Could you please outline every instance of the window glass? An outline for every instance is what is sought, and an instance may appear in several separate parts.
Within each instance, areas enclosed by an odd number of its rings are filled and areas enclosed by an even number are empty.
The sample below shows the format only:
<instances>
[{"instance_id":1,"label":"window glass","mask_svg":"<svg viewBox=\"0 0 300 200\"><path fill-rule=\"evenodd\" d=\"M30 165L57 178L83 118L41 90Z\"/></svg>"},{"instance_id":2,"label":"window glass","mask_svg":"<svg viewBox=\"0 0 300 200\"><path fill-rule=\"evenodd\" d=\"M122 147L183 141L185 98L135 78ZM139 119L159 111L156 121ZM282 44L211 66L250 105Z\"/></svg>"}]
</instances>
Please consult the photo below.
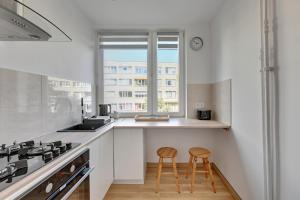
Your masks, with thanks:
<instances>
[{"instance_id":1,"label":"window glass","mask_svg":"<svg viewBox=\"0 0 300 200\"><path fill-rule=\"evenodd\" d=\"M132 97L132 91L120 91L119 93L119 97L122 97L120 98L125 97Z\"/></svg>"},{"instance_id":2,"label":"window glass","mask_svg":"<svg viewBox=\"0 0 300 200\"><path fill-rule=\"evenodd\" d=\"M108 66L104 67L104 73L108 74L113 73L117 73L117 67L115 66Z\"/></svg>"},{"instance_id":3,"label":"window glass","mask_svg":"<svg viewBox=\"0 0 300 200\"><path fill-rule=\"evenodd\" d=\"M114 91L105 91L105 96L108 98L115 98L116 96L116 92Z\"/></svg>"},{"instance_id":4,"label":"window glass","mask_svg":"<svg viewBox=\"0 0 300 200\"><path fill-rule=\"evenodd\" d=\"M119 86L131 86L132 84L132 80L128 78L122 78L120 79L119 80Z\"/></svg>"},{"instance_id":5,"label":"window glass","mask_svg":"<svg viewBox=\"0 0 300 200\"><path fill-rule=\"evenodd\" d=\"M118 70L119 68L118 73L123 74L133 73L132 72L132 67L130 66L120 66L119 65Z\"/></svg>"},{"instance_id":6,"label":"window glass","mask_svg":"<svg viewBox=\"0 0 300 200\"><path fill-rule=\"evenodd\" d=\"M113 86L117 85L117 79L115 78L107 78L109 79L104 79L104 85L107 86Z\"/></svg>"},{"instance_id":7,"label":"window glass","mask_svg":"<svg viewBox=\"0 0 300 200\"><path fill-rule=\"evenodd\" d=\"M100 48L103 70L103 103L112 105L112 111L116 111L133 116L137 113L162 114L167 113L171 115L176 115L183 114L183 107L180 101L180 95L185 93L181 91L182 85L180 60L182 51L180 51L179 43L183 36L180 32L153 32L153 37L149 37L150 32L121 32L104 32L100 34ZM154 48L150 48L149 42ZM67 87L68 83L63 83Z\"/></svg>"},{"instance_id":8,"label":"window glass","mask_svg":"<svg viewBox=\"0 0 300 200\"><path fill-rule=\"evenodd\" d=\"M141 67L139 66L135 68L135 73L138 74L142 74L146 75L147 73L147 67Z\"/></svg>"},{"instance_id":9,"label":"window glass","mask_svg":"<svg viewBox=\"0 0 300 200\"><path fill-rule=\"evenodd\" d=\"M147 78L147 49L139 49L135 50L129 49L103 49L104 67L104 82L104 91L113 91L117 92L113 95L112 92L104 92L104 103L109 104L113 104L112 111L117 111L121 113L125 113L128 112L132 113L137 112L147 112ZM143 88L143 95L139 96L138 98L134 99L134 93L137 89ZM144 104L144 106L138 109L131 104L136 103Z\"/></svg>"},{"instance_id":10,"label":"window glass","mask_svg":"<svg viewBox=\"0 0 300 200\"><path fill-rule=\"evenodd\" d=\"M138 98L143 98L147 97L147 92L145 91L136 91L135 93L135 97Z\"/></svg>"},{"instance_id":11,"label":"window glass","mask_svg":"<svg viewBox=\"0 0 300 200\"><path fill-rule=\"evenodd\" d=\"M157 100L158 112L179 112L179 95L177 95L179 92L179 71L180 73L179 66L179 36L175 34L176 35L170 34L158 34L157 45L156 43L157 49Z\"/></svg>"}]
</instances>

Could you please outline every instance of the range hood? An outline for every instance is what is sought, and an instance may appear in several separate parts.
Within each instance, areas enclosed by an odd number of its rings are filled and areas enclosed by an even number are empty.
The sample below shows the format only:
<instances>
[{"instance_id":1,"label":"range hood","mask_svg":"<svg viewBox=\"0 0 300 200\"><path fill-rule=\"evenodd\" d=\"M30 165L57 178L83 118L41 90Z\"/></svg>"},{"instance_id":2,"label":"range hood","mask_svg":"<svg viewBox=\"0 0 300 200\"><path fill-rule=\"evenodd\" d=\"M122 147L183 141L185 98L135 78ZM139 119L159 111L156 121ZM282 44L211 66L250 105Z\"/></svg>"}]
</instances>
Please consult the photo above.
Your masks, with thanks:
<instances>
[{"instance_id":1,"label":"range hood","mask_svg":"<svg viewBox=\"0 0 300 200\"><path fill-rule=\"evenodd\" d=\"M70 37L58 27L44 16L39 13L26 5L26 0L0 0L0 41L71 41Z\"/></svg>"}]
</instances>

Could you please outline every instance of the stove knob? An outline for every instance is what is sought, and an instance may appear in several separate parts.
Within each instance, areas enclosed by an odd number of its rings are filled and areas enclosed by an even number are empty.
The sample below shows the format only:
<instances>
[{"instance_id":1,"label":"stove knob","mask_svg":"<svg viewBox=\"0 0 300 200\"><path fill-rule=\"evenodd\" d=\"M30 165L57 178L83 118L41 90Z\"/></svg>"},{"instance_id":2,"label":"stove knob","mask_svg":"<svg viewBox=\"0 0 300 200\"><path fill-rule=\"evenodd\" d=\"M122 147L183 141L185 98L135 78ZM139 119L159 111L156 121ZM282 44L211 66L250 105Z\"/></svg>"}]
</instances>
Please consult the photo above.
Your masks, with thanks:
<instances>
[{"instance_id":1,"label":"stove knob","mask_svg":"<svg viewBox=\"0 0 300 200\"><path fill-rule=\"evenodd\" d=\"M48 185L46 187L45 191L47 194L50 193L53 188L53 183L48 183Z\"/></svg>"},{"instance_id":2,"label":"stove knob","mask_svg":"<svg viewBox=\"0 0 300 200\"><path fill-rule=\"evenodd\" d=\"M54 144L50 144L47 146L50 146L51 150L54 150L54 146L55 148Z\"/></svg>"},{"instance_id":3,"label":"stove knob","mask_svg":"<svg viewBox=\"0 0 300 200\"><path fill-rule=\"evenodd\" d=\"M66 143L66 147L68 151L69 150L72 148L72 143Z\"/></svg>"},{"instance_id":4,"label":"stove knob","mask_svg":"<svg viewBox=\"0 0 300 200\"><path fill-rule=\"evenodd\" d=\"M60 152L60 149L59 148L55 148L51 151L53 152L53 156L55 157L59 156Z\"/></svg>"},{"instance_id":5,"label":"stove knob","mask_svg":"<svg viewBox=\"0 0 300 200\"><path fill-rule=\"evenodd\" d=\"M58 148L60 149L60 153L64 153L66 150L66 146L59 146Z\"/></svg>"},{"instance_id":6,"label":"stove knob","mask_svg":"<svg viewBox=\"0 0 300 200\"><path fill-rule=\"evenodd\" d=\"M53 155L52 152L46 152L45 154L44 152L44 157L45 161L48 161L53 159Z\"/></svg>"},{"instance_id":7,"label":"stove knob","mask_svg":"<svg viewBox=\"0 0 300 200\"><path fill-rule=\"evenodd\" d=\"M75 171L76 167L73 163L70 168L70 172L73 173Z\"/></svg>"}]
</instances>

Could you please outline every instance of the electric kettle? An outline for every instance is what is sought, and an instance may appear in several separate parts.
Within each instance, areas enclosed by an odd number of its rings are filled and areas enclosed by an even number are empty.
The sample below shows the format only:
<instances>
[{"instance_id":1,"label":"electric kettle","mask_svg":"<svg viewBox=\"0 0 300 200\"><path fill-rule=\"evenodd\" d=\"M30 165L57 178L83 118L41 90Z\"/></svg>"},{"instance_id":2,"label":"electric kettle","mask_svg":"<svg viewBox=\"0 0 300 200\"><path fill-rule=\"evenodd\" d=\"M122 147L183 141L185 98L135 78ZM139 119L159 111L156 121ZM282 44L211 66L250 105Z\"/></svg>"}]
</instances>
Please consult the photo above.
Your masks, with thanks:
<instances>
[{"instance_id":1,"label":"electric kettle","mask_svg":"<svg viewBox=\"0 0 300 200\"><path fill-rule=\"evenodd\" d=\"M100 104L99 107L99 116L109 116L111 113L111 104Z\"/></svg>"}]
</instances>

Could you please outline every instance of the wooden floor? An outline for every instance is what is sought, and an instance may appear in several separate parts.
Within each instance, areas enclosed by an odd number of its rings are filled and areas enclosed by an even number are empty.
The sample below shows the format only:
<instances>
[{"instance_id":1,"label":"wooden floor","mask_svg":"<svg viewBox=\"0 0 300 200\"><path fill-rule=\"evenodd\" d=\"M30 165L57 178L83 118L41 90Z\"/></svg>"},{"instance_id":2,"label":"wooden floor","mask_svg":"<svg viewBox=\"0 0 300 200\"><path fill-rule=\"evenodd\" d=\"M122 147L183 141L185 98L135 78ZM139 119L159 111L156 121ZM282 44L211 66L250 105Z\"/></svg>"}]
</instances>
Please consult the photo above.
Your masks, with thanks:
<instances>
[{"instance_id":1,"label":"wooden floor","mask_svg":"<svg viewBox=\"0 0 300 200\"><path fill-rule=\"evenodd\" d=\"M180 168L178 169L180 176L181 189L181 193L179 195L176 191L175 178L171 175L162 175L160 189L160 193L155 193L155 183L156 173L157 169L153 167L148 167L147 170L146 180L144 185L121 185L113 184L106 195L104 200L170 200L177 200L175 199L185 200L233 200L231 195L219 177L214 173L216 183L216 187L217 193L213 193L211 189L209 179L205 179L204 174L198 174L195 187L195 191L192 195L190 192L190 176L187 180L184 176L185 168ZM172 169L166 169L163 171L169 171Z\"/></svg>"}]
</instances>

